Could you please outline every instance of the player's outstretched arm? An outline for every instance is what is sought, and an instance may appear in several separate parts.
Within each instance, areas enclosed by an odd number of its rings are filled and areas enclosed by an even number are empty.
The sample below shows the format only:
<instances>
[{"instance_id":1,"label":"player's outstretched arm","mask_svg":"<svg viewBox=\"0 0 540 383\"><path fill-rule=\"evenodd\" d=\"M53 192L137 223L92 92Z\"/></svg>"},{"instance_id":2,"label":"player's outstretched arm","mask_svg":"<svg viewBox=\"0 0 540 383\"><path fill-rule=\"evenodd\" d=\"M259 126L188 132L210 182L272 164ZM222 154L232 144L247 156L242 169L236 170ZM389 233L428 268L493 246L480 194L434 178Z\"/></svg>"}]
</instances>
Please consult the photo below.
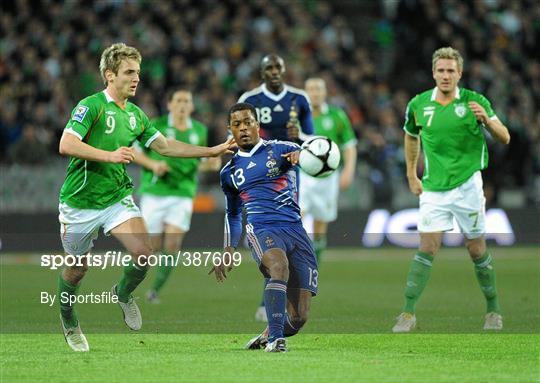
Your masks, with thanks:
<instances>
[{"instance_id":1,"label":"player's outstretched arm","mask_svg":"<svg viewBox=\"0 0 540 383\"><path fill-rule=\"evenodd\" d=\"M207 157L216 157L228 153L232 153L232 149L236 147L236 143L232 137L223 143L212 147L205 147L188 144L180 141L166 138L160 135L151 143L150 148L162 155L172 157L188 157L192 158Z\"/></svg>"},{"instance_id":2,"label":"player's outstretched arm","mask_svg":"<svg viewBox=\"0 0 540 383\"><path fill-rule=\"evenodd\" d=\"M156 176L160 177L170 171L169 167L165 161L157 161L152 159L139 149L133 147L134 151L134 160L133 162L153 172Z\"/></svg>"},{"instance_id":3,"label":"player's outstretched arm","mask_svg":"<svg viewBox=\"0 0 540 383\"><path fill-rule=\"evenodd\" d=\"M404 142L405 150L405 156L407 172L407 177L410 189L413 194L418 195L422 194L422 184L420 180L417 175L417 164L419 156L420 145L420 141L418 137L414 137L406 133L405 134Z\"/></svg>"},{"instance_id":4,"label":"player's outstretched arm","mask_svg":"<svg viewBox=\"0 0 540 383\"><path fill-rule=\"evenodd\" d=\"M112 152L95 148L83 142L76 136L72 134L64 132L61 138L59 146L59 154L79 158L84 160L101 162L120 163L129 164L134 158L133 149L128 147L121 147Z\"/></svg>"}]
</instances>

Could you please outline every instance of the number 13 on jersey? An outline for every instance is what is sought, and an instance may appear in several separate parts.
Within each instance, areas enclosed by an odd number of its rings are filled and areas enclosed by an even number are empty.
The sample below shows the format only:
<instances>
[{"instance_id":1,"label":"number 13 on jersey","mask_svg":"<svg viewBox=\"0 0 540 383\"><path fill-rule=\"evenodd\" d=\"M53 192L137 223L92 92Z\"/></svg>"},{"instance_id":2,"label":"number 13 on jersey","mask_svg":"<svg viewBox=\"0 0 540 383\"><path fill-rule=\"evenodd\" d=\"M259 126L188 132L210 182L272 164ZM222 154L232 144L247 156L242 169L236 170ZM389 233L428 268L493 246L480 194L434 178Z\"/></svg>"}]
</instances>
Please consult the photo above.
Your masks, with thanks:
<instances>
[{"instance_id":1,"label":"number 13 on jersey","mask_svg":"<svg viewBox=\"0 0 540 383\"><path fill-rule=\"evenodd\" d=\"M243 174L243 170L241 167L234 172L234 174L230 174L231 180L236 189L238 189L238 186L242 185L246 180Z\"/></svg>"}]
</instances>

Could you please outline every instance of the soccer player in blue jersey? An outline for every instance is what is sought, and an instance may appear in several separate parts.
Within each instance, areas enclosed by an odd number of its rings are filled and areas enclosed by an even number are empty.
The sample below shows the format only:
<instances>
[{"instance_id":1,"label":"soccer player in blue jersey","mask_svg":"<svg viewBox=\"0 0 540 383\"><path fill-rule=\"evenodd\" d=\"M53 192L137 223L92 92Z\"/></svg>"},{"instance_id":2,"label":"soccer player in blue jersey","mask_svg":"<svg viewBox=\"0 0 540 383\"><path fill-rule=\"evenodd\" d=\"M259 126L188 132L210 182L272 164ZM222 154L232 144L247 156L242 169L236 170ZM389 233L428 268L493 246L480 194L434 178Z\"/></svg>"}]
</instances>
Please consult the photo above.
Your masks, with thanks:
<instances>
[{"instance_id":1,"label":"soccer player in blue jersey","mask_svg":"<svg viewBox=\"0 0 540 383\"><path fill-rule=\"evenodd\" d=\"M297 185L299 146L293 143L274 140L269 142L260 138L255 108L247 103L238 103L229 110L229 127L239 148L238 152L223 168L220 175L222 188L226 196L225 237L223 262L212 269L218 281L223 281L232 267L224 265L237 246L242 232L242 208L246 211L247 220L246 231L252 255L264 277L269 279L264 292L264 298L268 321L268 326L263 333L247 342L246 349L258 349L265 347L266 352L287 352L285 337L295 335L307 321L312 296L317 294L318 272L314 251L310 240L302 225L299 206Z\"/></svg>"},{"instance_id":2,"label":"soccer player in blue jersey","mask_svg":"<svg viewBox=\"0 0 540 383\"><path fill-rule=\"evenodd\" d=\"M241 95L238 101L240 103L247 102L255 107L260 125L260 136L264 139L272 139L296 141L306 135L311 135L314 131L310 105L308 96L303 90L284 84L283 77L285 70L284 60L279 56L274 54L270 54L261 59L260 72L263 83L259 86Z\"/></svg>"},{"instance_id":3,"label":"soccer player in blue jersey","mask_svg":"<svg viewBox=\"0 0 540 383\"><path fill-rule=\"evenodd\" d=\"M313 134L314 129L309 98L303 90L284 84L283 77L286 69L284 61L280 56L273 54L268 54L261 60L260 73L263 84L241 95L238 101L239 103L246 102L254 106L257 112L257 119L260 125L260 136L264 139L288 140L298 142ZM264 307L264 295L255 315L255 320L266 322L266 311Z\"/></svg>"}]
</instances>

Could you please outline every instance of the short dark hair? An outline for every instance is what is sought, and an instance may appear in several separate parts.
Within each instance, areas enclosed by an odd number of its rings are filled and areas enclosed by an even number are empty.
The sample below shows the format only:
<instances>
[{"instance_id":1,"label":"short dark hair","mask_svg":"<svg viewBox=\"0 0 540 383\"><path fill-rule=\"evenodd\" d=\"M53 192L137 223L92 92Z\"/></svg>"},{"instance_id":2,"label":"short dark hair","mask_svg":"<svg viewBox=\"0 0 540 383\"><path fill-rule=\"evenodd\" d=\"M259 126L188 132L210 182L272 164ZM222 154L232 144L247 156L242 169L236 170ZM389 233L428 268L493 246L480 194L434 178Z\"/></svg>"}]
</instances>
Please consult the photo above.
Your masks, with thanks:
<instances>
[{"instance_id":1,"label":"short dark hair","mask_svg":"<svg viewBox=\"0 0 540 383\"><path fill-rule=\"evenodd\" d=\"M257 117L257 113L255 107L252 105L248 103L238 103L234 105L229 109L228 118L228 124L230 125L231 120L231 116L234 112L242 110L250 110L256 121L258 121Z\"/></svg>"},{"instance_id":2,"label":"short dark hair","mask_svg":"<svg viewBox=\"0 0 540 383\"><path fill-rule=\"evenodd\" d=\"M169 102L172 101L172 100L174 96L177 92L183 92L190 93L192 96L192 92L188 89L183 87L174 87L170 89L169 89L166 94L168 103Z\"/></svg>"},{"instance_id":3,"label":"short dark hair","mask_svg":"<svg viewBox=\"0 0 540 383\"><path fill-rule=\"evenodd\" d=\"M269 62L273 61L277 61L278 62L282 65L283 69L285 69L285 64L284 59L280 56L274 53L270 53L272 54L265 55L262 59L260 63L260 70L263 71L269 63Z\"/></svg>"}]
</instances>

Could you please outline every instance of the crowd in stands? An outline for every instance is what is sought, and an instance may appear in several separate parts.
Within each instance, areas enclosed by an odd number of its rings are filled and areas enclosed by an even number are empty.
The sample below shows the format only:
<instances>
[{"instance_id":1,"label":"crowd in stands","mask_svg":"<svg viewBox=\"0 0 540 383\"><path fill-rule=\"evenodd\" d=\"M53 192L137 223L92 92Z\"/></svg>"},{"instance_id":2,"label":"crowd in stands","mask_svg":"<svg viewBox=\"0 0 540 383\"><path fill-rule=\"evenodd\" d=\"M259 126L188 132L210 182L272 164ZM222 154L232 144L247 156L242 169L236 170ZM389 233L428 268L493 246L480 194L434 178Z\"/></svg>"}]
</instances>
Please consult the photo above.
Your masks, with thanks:
<instances>
[{"instance_id":1,"label":"crowd in stands","mask_svg":"<svg viewBox=\"0 0 540 383\"><path fill-rule=\"evenodd\" d=\"M179 86L193 91L196 108L195 117L209 126L211 144L226 137L226 112L242 92L260 84L259 63L263 55L274 52L284 57L287 69L285 82L300 88L308 76L320 76L326 79L331 103L341 106L347 111L359 140L359 162L369 165L369 179L376 191L376 202L388 203L397 184L405 182L402 123L407 101L417 93L433 87L431 75L431 54L438 47L451 45L463 53L465 64L461 85L480 92L490 99L499 117L511 130L512 141L508 148L489 140L491 152L490 168L485 174L488 198L495 203L500 187L527 189L529 198L534 200L540 177L540 66L537 56L540 27L540 4L533 0L516 1L478 0L473 2L425 0L382 0L365 16L361 4L356 15L345 12L341 1L258 1L228 0L126 1L112 0L86 1L19 0L1 3L0 19L0 163L45 164L57 157L57 143L72 109L79 100L103 88L98 69L102 49L115 42L122 41L139 49L143 57L141 82L134 100L152 118L164 113L167 90ZM362 23L367 35L360 35L357 23Z\"/></svg>"}]
</instances>

